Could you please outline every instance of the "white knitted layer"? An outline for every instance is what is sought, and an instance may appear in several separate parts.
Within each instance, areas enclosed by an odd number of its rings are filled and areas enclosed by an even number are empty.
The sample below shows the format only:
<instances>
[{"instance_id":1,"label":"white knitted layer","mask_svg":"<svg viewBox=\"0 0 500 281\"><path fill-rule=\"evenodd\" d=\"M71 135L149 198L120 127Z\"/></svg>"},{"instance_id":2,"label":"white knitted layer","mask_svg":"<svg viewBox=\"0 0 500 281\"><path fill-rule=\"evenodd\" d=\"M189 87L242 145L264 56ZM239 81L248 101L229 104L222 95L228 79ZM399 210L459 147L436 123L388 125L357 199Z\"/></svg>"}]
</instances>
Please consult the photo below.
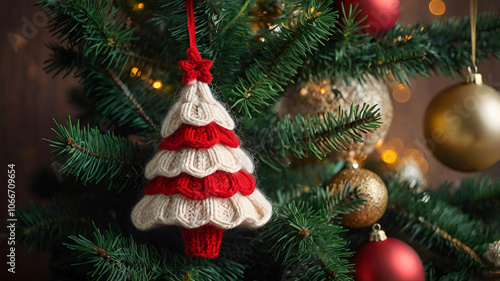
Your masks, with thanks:
<instances>
[{"instance_id":1,"label":"white knitted layer","mask_svg":"<svg viewBox=\"0 0 500 281\"><path fill-rule=\"evenodd\" d=\"M257 188L254 193L248 196L243 196L239 192L227 199L214 197L210 197L200 200L192 200L177 194L172 196L167 196L163 194L145 195L134 208L131 215L132 220L135 226L140 230L147 230L160 225L179 225L186 228L196 228L208 224L213 225L222 229L229 229L240 225L252 228L260 227L266 223L270 218L272 214L272 209L270 204Z\"/></svg>"},{"instance_id":2,"label":"white knitted layer","mask_svg":"<svg viewBox=\"0 0 500 281\"><path fill-rule=\"evenodd\" d=\"M183 123L198 126L204 126L214 121L221 126L232 131L236 125L227 111L222 104L215 100L209 87L206 83L197 82L182 89L180 98L172 107L169 111L162 125L161 134L163 138L167 138L171 134L176 131L179 126Z\"/></svg>"},{"instance_id":3,"label":"white knitted layer","mask_svg":"<svg viewBox=\"0 0 500 281\"><path fill-rule=\"evenodd\" d=\"M254 164L251 158L240 148L231 148L222 144L217 144L208 149L201 149L189 148L173 151L162 150L155 154L154 158L147 163L145 171L145 177L151 180L157 176L170 177L174 177L182 173L186 173L195 177L201 178L209 175L218 170L233 173L243 170L251 175L254 171Z\"/></svg>"}]
</instances>

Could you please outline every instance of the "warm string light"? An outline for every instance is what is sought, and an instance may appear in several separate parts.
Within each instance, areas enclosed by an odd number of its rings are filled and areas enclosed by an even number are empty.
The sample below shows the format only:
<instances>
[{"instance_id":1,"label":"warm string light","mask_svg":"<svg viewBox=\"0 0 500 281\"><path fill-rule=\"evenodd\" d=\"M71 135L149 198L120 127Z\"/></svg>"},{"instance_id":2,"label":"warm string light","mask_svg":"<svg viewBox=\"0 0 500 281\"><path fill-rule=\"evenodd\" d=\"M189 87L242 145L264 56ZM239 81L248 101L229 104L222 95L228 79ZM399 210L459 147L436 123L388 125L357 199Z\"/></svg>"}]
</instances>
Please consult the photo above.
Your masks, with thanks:
<instances>
[{"instance_id":1,"label":"warm string light","mask_svg":"<svg viewBox=\"0 0 500 281\"><path fill-rule=\"evenodd\" d=\"M328 94L327 93L331 83L326 80L322 80L319 84L311 81L307 82L299 91L300 96L301 96L305 97L309 95L314 98L316 99L320 99L322 95ZM328 93L331 94L331 91Z\"/></svg>"},{"instance_id":2,"label":"warm string light","mask_svg":"<svg viewBox=\"0 0 500 281\"><path fill-rule=\"evenodd\" d=\"M414 37L410 34L408 34L404 36L399 36L393 40L396 42L399 43L405 43L411 40Z\"/></svg>"},{"instance_id":3,"label":"warm string light","mask_svg":"<svg viewBox=\"0 0 500 281\"><path fill-rule=\"evenodd\" d=\"M156 82L155 80L152 84L153 88L158 89L158 90L162 88L163 86L162 82L158 80Z\"/></svg>"},{"instance_id":4,"label":"warm string light","mask_svg":"<svg viewBox=\"0 0 500 281\"><path fill-rule=\"evenodd\" d=\"M139 68L135 67L134 66L131 70L130 75L130 77L140 76L141 75L141 71L140 73Z\"/></svg>"},{"instance_id":5,"label":"warm string light","mask_svg":"<svg viewBox=\"0 0 500 281\"><path fill-rule=\"evenodd\" d=\"M142 73L138 67L133 67L130 71L130 77L139 77L143 80L146 80L150 75L152 71L151 70L146 73ZM152 87L158 90L159 90L163 88L163 83L159 80L154 80L153 78L149 78L146 82L151 85L152 85Z\"/></svg>"},{"instance_id":6,"label":"warm string light","mask_svg":"<svg viewBox=\"0 0 500 281\"><path fill-rule=\"evenodd\" d=\"M142 3L139 3L135 5L134 6L133 10L135 11L144 9L145 5L145 4L141 2Z\"/></svg>"},{"instance_id":7,"label":"warm string light","mask_svg":"<svg viewBox=\"0 0 500 281\"><path fill-rule=\"evenodd\" d=\"M389 164L393 164L398 160L398 156L395 151L388 149L389 150L385 150L382 154L381 157L384 162Z\"/></svg>"},{"instance_id":8,"label":"warm string light","mask_svg":"<svg viewBox=\"0 0 500 281\"><path fill-rule=\"evenodd\" d=\"M427 161L424 156L424 154L417 144L413 143L406 145L404 143L401 139L397 138L392 139L383 143L376 148L379 153L382 161L389 165L395 165L401 162L404 162L410 159L417 164L422 172L425 173L429 170L429 165Z\"/></svg>"}]
</instances>

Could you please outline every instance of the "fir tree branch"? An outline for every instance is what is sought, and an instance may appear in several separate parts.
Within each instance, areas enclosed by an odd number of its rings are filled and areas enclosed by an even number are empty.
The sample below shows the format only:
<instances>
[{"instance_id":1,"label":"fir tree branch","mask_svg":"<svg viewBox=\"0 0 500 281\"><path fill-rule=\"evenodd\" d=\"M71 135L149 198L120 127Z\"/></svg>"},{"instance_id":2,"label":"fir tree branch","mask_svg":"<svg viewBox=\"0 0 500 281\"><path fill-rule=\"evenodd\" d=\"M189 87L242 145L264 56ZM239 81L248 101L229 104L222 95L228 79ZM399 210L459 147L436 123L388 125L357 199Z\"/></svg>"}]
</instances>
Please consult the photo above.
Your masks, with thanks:
<instances>
[{"instance_id":1,"label":"fir tree branch","mask_svg":"<svg viewBox=\"0 0 500 281\"><path fill-rule=\"evenodd\" d=\"M114 156L102 154L98 152L95 152L84 147L80 145L77 145L74 139L70 137L66 139L67 145L68 145L70 149L75 149L75 150L84 154L89 154L97 158L104 159L117 162L120 164L127 165L132 165L132 163L131 163L126 160L121 159L113 157Z\"/></svg>"},{"instance_id":2,"label":"fir tree branch","mask_svg":"<svg viewBox=\"0 0 500 281\"><path fill-rule=\"evenodd\" d=\"M471 63L469 17L443 19L430 24L418 23L408 26L398 25L393 28L382 38L375 38L359 32L363 27L360 23L354 20L357 11L341 13L341 28L332 37L330 41L313 56L309 55L307 59L311 62L303 68L300 76L302 81L307 81L311 75L319 79L348 79L360 77L367 73L380 77L387 75L392 75L400 82L410 84L410 79L419 76L427 76L437 72L453 77ZM478 59L483 60L491 56L500 58L500 40L496 40L500 31L500 18L495 10L479 14L477 27L478 37Z\"/></svg>"},{"instance_id":3,"label":"fir tree branch","mask_svg":"<svg viewBox=\"0 0 500 281\"><path fill-rule=\"evenodd\" d=\"M158 0L156 6L155 14L151 22L156 25L162 25L166 26L170 41L174 43L171 50L173 63L186 58L186 51L189 47L189 36L187 31L186 8L185 0ZM223 1L202 0L193 2L195 15L195 23L196 27L195 34L198 48L202 57L212 59L213 56L209 41L210 35L213 30L213 26L210 22L212 22L214 14L208 12L211 8L212 2L221 2ZM227 4L234 6L236 1L227 1ZM216 15L215 19L219 18Z\"/></svg>"},{"instance_id":4,"label":"fir tree branch","mask_svg":"<svg viewBox=\"0 0 500 281\"><path fill-rule=\"evenodd\" d=\"M330 111L320 115L316 118L312 118L308 115L306 120L303 116L297 115L292 122L287 115L281 122L274 123L272 119L266 119L271 122L273 127L267 128L258 128L254 142L259 144L258 151L261 160L272 167L278 170L286 165L281 161L287 156L291 156L297 158L302 158L307 157L311 154L320 159L333 151L339 151L346 148L352 141L359 142L363 142L360 133L373 132L379 127L381 117L379 110L365 104L361 107L351 105L351 110L342 110L340 107L336 118Z\"/></svg>"},{"instance_id":5,"label":"fir tree branch","mask_svg":"<svg viewBox=\"0 0 500 281\"><path fill-rule=\"evenodd\" d=\"M138 31L132 27L125 27L120 10L113 7L111 0L100 1L96 0L85 1L69 0L65 1L43 0L35 4L48 9L46 13L50 18L51 26L51 32L59 39L60 43L68 42L68 47L64 52L60 52L63 47L56 51L53 44L48 47L53 50L54 54L45 70L49 72L56 70L54 77L66 68L65 77L76 67L80 71L86 66L93 68L111 69L122 73L128 63L132 63L139 67L158 67L163 71L171 68L175 61L169 60L165 53L165 49L171 45L162 40L158 40L158 27L142 28ZM158 43L158 47L153 49L145 44L153 42ZM151 34L155 35L154 40L150 40ZM168 35L162 38L171 39Z\"/></svg>"},{"instance_id":6,"label":"fir tree branch","mask_svg":"<svg viewBox=\"0 0 500 281\"><path fill-rule=\"evenodd\" d=\"M453 194L451 193L452 184L450 183L443 184L439 190L435 194L439 199L460 208L474 218L483 220L486 223L498 227L499 223L491 214L500 212L500 181L494 181L489 177L473 177L461 181L458 187Z\"/></svg>"},{"instance_id":7,"label":"fir tree branch","mask_svg":"<svg viewBox=\"0 0 500 281\"><path fill-rule=\"evenodd\" d=\"M483 266L485 266L485 263L477 253L471 248L467 245L456 238L452 237L450 234L443 230L437 225L433 225L428 222L422 217L420 217L419 220L424 226L435 231L437 235L446 240L451 242L454 246L454 247L463 252L464 252L469 255L472 259L478 263Z\"/></svg>"},{"instance_id":8,"label":"fir tree branch","mask_svg":"<svg viewBox=\"0 0 500 281\"><path fill-rule=\"evenodd\" d=\"M430 265L425 265L426 279L424 280L429 281L460 281L467 280L469 279L469 275L466 270L462 269L457 271L451 272L439 278L436 276L436 272L435 268Z\"/></svg>"},{"instance_id":9,"label":"fir tree branch","mask_svg":"<svg viewBox=\"0 0 500 281\"><path fill-rule=\"evenodd\" d=\"M326 202L327 206L326 210L329 221L336 219L338 221L340 215L349 213L356 210L355 208L367 201L363 198L358 198L354 196L357 192L357 187L351 188L350 183L346 183L343 187L327 186L325 191L322 197L316 196L318 202Z\"/></svg>"},{"instance_id":10,"label":"fir tree branch","mask_svg":"<svg viewBox=\"0 0 500 281\"><path fill-rule=\"evenodd\" d=\"M86 1L72 0L59 1L51 0L41 0L36 5L46 9L46 15L50 17L50 30L53 35L57 37L60 42L67 42L71 47L76 46L78 51L86 56L94 58L93 62L97 62L106 67L119 68L125 67L127 59L125 54L127 53L131 42L138 39L132 36L134 32L134 28L126 28L124 24L120 22L120 15L117 14L118 9L114 9L111 5L111 0L90 0Z\"/></svg>"},{"instance_id":11,"label":"fir tree branch","mask_svg":"<svg viewBox=\"0 0 500 281\"><path fill-rule=\"evenodd\" d=\"M67 77L74 69L79 67L83 65L82 59L83 61L82 55L77 52L72 48L66 48L57 44L51 43L46 46L52 51L52 53L48 60L44 61L45 65L43 69L46 73L53 73L52 78L56 77L58 75L64 71L63 78Z\"/></svg>"},{"instance_id":12,"label":"fir tree branch","mask_svg":"<svg viewBox=\"0 0 500 281\"><path fill-rule=\"evenodd\" d=\"M464 207L468 206L472 207L473 205L477 206L479 201L491 200L495 198L500 198L500 181L494 181L489 177L471 177L473 178L462 180L457 190L453 194L449 200L452 204L457 206Z\"/></svg>"},{"instance_id":13,"label":"fir tree branch","mask_svg":"<svg viewBox=\"0 0 500 281\"><path fill-rule=\"evenodd\" d=\"M250 0L246 0L246 1L242 7L241 8L237 15L228 23L227 24L222 30L223 33L227 31L236 21L238 19L241 17L249 6Z\"/></svg>"},{"instance_id":14,"label":"fir tree branch","mask_svg":"<svg viewBox=\"0 0 500 281\"><path fill-rule=\"evenodd\" d=\"M74 235L68 236L74 243L64 243L68 248L76 253L73 265L87 272L88 276L94 280L178 280L234 281L238 281L244 278L244 266L235 261L222 257L212 260L187 257L183 254L164 249L160 253L154 245L139 245L132 237L127 238L117 231L108 230L103 233L94 225L94 232L90 240L82 235Z\"/></svg>"},{"instance_id":15,"label":"fir tree branch","mask_svg":"<svg viewBox=\"0 0 500 281\"><path fill-rule=\"evenodd\" d=\"M145 87L145 82L138 77L129 78L125 81L117 74L109 70L99 69L87 68L76 76L83 78L83 84L86 89L87 96L96 98L95 108L101 112L103 116L108 117L117 122L118 126L122 127L129 130L133 133L152 138L157 137L159 130L158 124L160 124L163 112L168 106L169 101L149 85Z\"/></svg>"},{"instance_id":16,"label":"fir tree branch","mask_svg":"<svg viewBox=\"0 0 500 281\"><path fill-rule=\"evenodd\" d=\"M240 80L232 92L233 97L231 99L237 111L250 117L261 109L269 106L269 102L277 97L279 92L283 91L283 87L291 82L307 53L317 49L318 45L322 44L332 33L331 29L336 23L335 14L330 7L330 1L311 1L303 6L298 16L289 19L279 24L275 31L271 31L265 34L261 50L254 61L254 65L247 69L244 75L245 79Z\"/></svg>"},{"instance_id":17,"label":"fir tree branch","mask_svg":"<svg viewBox=\"0 0 500 281\"><path fill-rule=\"evenodd\" d=\"M353 280L348 275L350 267L346 258L352 255L346 248L346 242L340 238L339 234L343 231L341 227L328 224L325 213L321 211L315 211L304 202L298 206L294 203L290 204L281 210L279 214L270 224L267 230L263 235L263 240L268 244L269 248L275 259L280 261L288 270L290 276L295 276L297 270L304 270L297 279L304 280L323 280L328 279L334 276L338 280Z\"/></svg>"},{"instance_id":18,"label":"fir tree branch","mask_svg":"<svg viewBox=\"0 0 500 281\"><path fill-rule=\"evenodd\" d=\"M90 216L82 205L76 200L57 198L46 204L42 205L36 205L32 202L24 209L17 210L17 215L18 221L16 230L18 241L30 252L33 248L37 251L43 251L50 250L69 234L80 233L85 234L91 232Z\"/></svg>"},{"instance_id":19,"label":"fir tree branch","mask_svg":"<svg viewBox=\"0 0 500 281\"><path fill-rule=\"evenodd\" d=\"M426 243L428 247L438 251L445 256L451 257L459 261L448 269L452 271L461 267L471 270L477 269L481 266L472 258L485 252L488 243L497 240L499 234L498 230L491 229L479 221L472 219L456 207L450 205L438 198L434 198L432 192L428 191L421 193L414 193L407 183L402 183L397 180L393 180L387 185L390 196L389 201L390 208L396 211L398 215L398 220L402 227L401 231L409 234L412 238L420 240L422 244ZM471 251L467 249L472 249L477 255L466 253ZM465 248L466 252L462 252Z\"/></svg>"},{"instance_id":20,"label":"fir tree branch","mask_svg":"<svg viewBox=\"0 0 500 281\"><path fill-rule=\"evenodd\" d=\"M136 100L134 96L130 90L120 79L114 71L108 70L108 74L111 78L114 83L120 90L127 99L133 106L136 110L149 124L156 132L159 132L159 127L154 123L153 122L151 117L146 114L143 108Z\"/></svg>"},{"instance_id":21,"label":"fir tree branch","mask_svg":"<svg viewBox=\"0 0 500 281\"><path fill-rule=\"evenodd\" d=\"M259 169L257 173L261 183L260 185L264 191L271 199L274 209L279 209L297 200L305 201L312 200L308 202L316 209L324 208L326 204L329 204L329 193L326 189L326 185L336 173L341 170L344 165L343 161L336 162L330 161L320 161L319 163L308 165L301 165L298 167L291 166L278 173L264 165L258 165ZM315 199L320 197L320 200Z\"/></svg>"},{"instance_id":22,"label":"fir tree branch","mask_svg":"<svg viewBox=\"0 0 500 281\"><path fill-rule=\"evenodd\" d=\"M445 276L443 276L438 280L441 281L460 281L469 279L469 275L467 271L465 270L458 270L460 271L452 272L450 273Z\"/></svg>"},{"instance_id":23,"label":"fir tree branch","mask_svg":"<svg viewBox=\"0 0 500 281\"><path fill-rule=\"evenodd\" d=\"M225 94L231 92L235 84L234 77L239 76L243 68L251 62L251 58L247 55L250 49L248 40L253 36L250 31L248 11L248 8L254 5L255 0L239 0L235 1L223 0L212 0L207 2L207 12L206 19L210 28L209 33L207 48L204 53L208 58L212 59L214 63L211 71L214 77L213 81L223 94L219 97L224 101L232 104L231 99L231 95Z\"/></svg>"},{"instance_id":24,"label":"fir tree branch","mask_svg":"<svg viewBox=\"0 0 500 281\"><path fill-rule=\"evenodd\" d=\"M97 128L93 129L89 126L81 128L79 122L74 126L69 118L69 124L67 129L56 122L57 130L53 129L58 139L57 141L47 140L54 149L52 152L57 162L63 163L60 169L62 173L74 175L76 179L82 181L84 185L88 183L98 183L102 181L108 182L110 187L115 186L120 190L129 184L135 183L141 179L143 175L135 167L144 156L144 149L122 137L117 137L112 133L101 134Z\"/></svg>"},{"instance_id":25,"label":"fir tree branch","mask_svg":"<svg viewBox=\"0 0 500 281\"><path fill-rule=\"evenodd\" d=\"M82 235L77 236L73 235L69 236L73 243L64 243L69 249L78 253L78 263L72 264L75 266L86 266L88 271L87 275L93 279L98 280L102 279L107 280L132 280L145 281L154 280L159 277L162 273L160 265L160 256L154 247L143 245L137 245L132 238L125 238L118 234L113 233L111 229L103 233L94 225L95 230L93 236L93 242Z\"/></svg>"},{"instance_id":26,"label":"fir tree branch","mask_svg":"<svg viewBox=\"0 0 500 281\"><path fill-rule=\"evenodd\" d=\"M78 68L75 77L81 78L86 89L86 94L94 101L93 106L105 116L110 118L117 122L117 124L125 129L132 130L137 134L144 135L149 137L156 136L159 131L158 125L163 114L164 108L168 108L169 100L165 99L159 92L146 83L146 81L138 77L121 79L124 75L119 75L112 69L106 69L97 64L93 64L91 59L79 53L71 48L67 48L53 44L49 46L53 51L53 55L44 69L48 73L55 72L54 76L64 71L65 76L72 72L73 69Z\"/></svg>"},{"instance_id":27,"label":"fir tree branch","mask_svg":"<svg viewBox=\"0 0 500 281\"><path fill-rule=\"evenodd\" d=\"M126 54L131 57L135 59L141 61L149 63L147 64L153 66L158 66L164 69L167 69L167 64L154 58L151 58L144 55L132 52L127 52Z\"/></svg>"}]
</instances>

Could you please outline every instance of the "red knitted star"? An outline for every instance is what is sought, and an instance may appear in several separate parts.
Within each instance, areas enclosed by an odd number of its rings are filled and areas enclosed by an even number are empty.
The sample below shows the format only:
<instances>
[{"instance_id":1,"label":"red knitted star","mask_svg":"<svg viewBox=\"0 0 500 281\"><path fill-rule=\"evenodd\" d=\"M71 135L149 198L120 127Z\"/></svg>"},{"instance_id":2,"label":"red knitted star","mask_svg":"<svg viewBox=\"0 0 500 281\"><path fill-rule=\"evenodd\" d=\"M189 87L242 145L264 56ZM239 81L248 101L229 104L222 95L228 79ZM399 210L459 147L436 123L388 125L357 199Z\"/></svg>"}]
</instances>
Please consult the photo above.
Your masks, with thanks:
<instances>
[{"instance_id":1,"label":"red knitted star","mask_svg":"<svg viewBox=\"0 0 500 281\"><path fill-rule=\"evenodd\" d=\"M193 48L189 48L187 51L188 60L183 60L178 62L178 66L184 71L182 77L182 81L184 85L188 85L191 82L196 79L201 82L208 83L212 81L212 76L209 70L211 67L213 62L208 59L202 59L197 49Z\"/></svg>"}]
</instances>

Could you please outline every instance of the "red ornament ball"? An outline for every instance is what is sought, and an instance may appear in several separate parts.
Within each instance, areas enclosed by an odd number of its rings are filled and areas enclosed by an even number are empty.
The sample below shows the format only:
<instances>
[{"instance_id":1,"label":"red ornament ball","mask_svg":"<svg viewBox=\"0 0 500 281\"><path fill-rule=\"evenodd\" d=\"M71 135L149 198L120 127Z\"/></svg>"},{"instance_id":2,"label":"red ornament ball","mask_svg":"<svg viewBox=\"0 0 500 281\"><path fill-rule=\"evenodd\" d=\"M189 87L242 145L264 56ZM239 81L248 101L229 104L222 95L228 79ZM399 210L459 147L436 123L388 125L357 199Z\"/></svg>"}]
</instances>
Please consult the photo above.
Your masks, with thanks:
<instances>
[{"instance_id":1,"label":"red ornament ball","mask_svg":"<svg viewBox=\"0 0 500 281\"><path fill-rule=\"evenodd\" d=\"M370 242L362 246L357 252L353 258L355 273L353 278L357 281L425 281L425 270L418 254L407 244L395 238L388 238L384 241L374 242Z\"/></svg>"},{"instance_id":2,"label":"red ornament ball","mask_svg":"<svg viewBox=\"0 0 500 281\"><path fill-rule=\"evenodd\" d=\"M342 2L347 14L350 5L354 6L359 3L358 10L361 10L355 20L359 22L363 17L368 16L362 23L362 25L371 25L361 31L373 35L387 31L394 26L399 16L400 10L400 0L343 0L341 1L337 1L339 11L342 11L341 4Z\"/></svg>"}]
</instances>

